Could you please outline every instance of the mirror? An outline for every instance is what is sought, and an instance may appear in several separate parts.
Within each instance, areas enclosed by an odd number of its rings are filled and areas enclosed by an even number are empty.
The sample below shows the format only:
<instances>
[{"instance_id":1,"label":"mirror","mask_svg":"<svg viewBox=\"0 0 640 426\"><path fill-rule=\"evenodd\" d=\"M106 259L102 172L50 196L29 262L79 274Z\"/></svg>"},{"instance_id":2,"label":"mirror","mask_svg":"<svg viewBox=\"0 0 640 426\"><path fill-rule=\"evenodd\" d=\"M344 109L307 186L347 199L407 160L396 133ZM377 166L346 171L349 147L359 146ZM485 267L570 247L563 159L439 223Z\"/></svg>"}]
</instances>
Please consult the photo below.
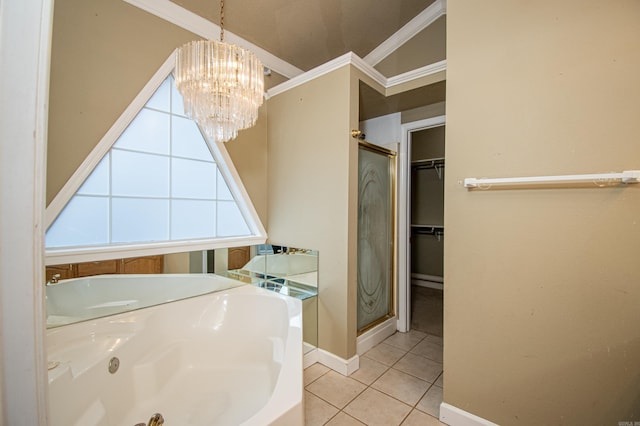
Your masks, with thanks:
<instances>
[{"instance_id":1,"label":"mirror","mask_svg":"<svg viewBox=\"0 0 640 426\"><path fill-rule=\"evenodd\" d=\"M198 295L212 291L203 286L186 289L181 296L162 299L140 295L132 298L126 297L126 302L106 301L99 295L91 295L92 290L106 287L87 282L77 286L55 286L57 282L72 279L117 274L216 274L232 279L230 287L235 282L248 283L300 299L303 306L303 324L305 353L317 346L318 251L273 245L250 246L170 254L59 265L46 266L47 322L48 328L109 315ZM94 299L100 299L100 310ZM115 287L109 286L111 294Z\"/></svg>"}]
</instances>

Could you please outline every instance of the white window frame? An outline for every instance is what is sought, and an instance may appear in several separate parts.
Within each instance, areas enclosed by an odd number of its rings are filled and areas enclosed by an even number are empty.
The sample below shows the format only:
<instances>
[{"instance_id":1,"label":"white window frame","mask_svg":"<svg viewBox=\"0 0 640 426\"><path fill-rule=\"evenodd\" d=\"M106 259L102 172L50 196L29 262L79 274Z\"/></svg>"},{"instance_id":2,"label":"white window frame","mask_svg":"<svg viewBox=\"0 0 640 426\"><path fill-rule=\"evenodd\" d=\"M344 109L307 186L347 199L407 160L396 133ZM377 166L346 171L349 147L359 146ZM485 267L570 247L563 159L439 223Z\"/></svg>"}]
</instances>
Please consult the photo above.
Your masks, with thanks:
<instances>
[{"instance_id":1,"label":"white window frame","mask_svg":"<svg viewBox=\"0 0 640 426\"><path fill-rule=\"evenodd\" d=\"M223 142L214 143L204 138L222 175L226 182L251 232L250 236L208 238L173 241L115 244L76 248L50 248L45 250L45 264L49 265L103 260L117 258L142 256L262 244L266 242L267 234L234 166ZM48 229L87 178L138 114L175 67L175 50L167 59L107 132L59 192L46 209L45 214L45 229Z\"/></svg>"}]
</instances>

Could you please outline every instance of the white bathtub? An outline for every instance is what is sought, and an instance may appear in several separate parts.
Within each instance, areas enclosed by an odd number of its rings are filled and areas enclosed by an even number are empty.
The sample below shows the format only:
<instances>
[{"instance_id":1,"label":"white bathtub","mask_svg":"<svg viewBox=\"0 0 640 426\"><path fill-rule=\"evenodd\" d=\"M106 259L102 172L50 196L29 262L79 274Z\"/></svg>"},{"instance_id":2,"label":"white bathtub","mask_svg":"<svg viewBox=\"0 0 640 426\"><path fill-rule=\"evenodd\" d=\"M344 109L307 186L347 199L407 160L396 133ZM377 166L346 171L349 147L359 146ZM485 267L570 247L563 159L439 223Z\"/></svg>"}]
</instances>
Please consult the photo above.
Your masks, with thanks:
<instances>
[{"instance_id":1,"label":"white bathtub","mask_svg":"<svg viewBox=\"0 0 640 426\"><path fill-rule=\"evenodd\" d=\"M302 314L300 301L249 285L102 318L48 329L46 338L49 366L49 401L51 425L126 425L146 424L155 412L161 413L167 425L300 425L304 422L302 371ZM113 374L108 371L110 361L114 356L119 359L119 369Z\"/></svg>"}]
</instances>

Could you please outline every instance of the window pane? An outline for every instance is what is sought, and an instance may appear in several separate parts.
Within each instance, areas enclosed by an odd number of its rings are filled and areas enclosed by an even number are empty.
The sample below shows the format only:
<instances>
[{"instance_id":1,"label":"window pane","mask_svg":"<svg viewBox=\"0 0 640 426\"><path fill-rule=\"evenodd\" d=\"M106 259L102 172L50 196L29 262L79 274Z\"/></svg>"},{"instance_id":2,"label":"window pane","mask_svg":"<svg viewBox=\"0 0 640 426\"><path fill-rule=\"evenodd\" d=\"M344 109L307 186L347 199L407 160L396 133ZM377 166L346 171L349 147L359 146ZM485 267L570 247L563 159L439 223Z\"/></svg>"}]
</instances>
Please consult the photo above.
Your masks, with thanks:
<instances>
[{"instance_id":1,"label":"window pane","mask_svg":"<svg viewBox=\"0 0 640 426\"><path fill-rule=\"evenodd\" d=\"M170 89L171 83L167 78L160 86L146 104L145 106L163 111L170 112Z\"/></svg>"},{"instance_id":2,"label":"window pane","mask_svg":"<svg viewBox=\"0 0 640 426\"><path fill-rule=\"evenodd\" d=\"M235 202L223 201L218 201L217 220L217 233L219 237L236 236L240 236L249 235L250 233L249 229L242 215Z\"/></svg>"},{"instance_id":3,"label":"window pane","mask_svg":"<svg viewBox=\"0 0 640 426\"><path fill-rule=\"evenodd\" d=\"M183 98L177 89L175 85L175 81L171 76L171 86L172 90L171 95L172 99L171 101L172 113L178 115L185 116Z\"/></svg>"},{"instance_id":4,"label":"window pane","mask_svg":"<svg viewBox=\"0 0 640 426\"><path fill-rule=\"evenodd\" d=\"M109 205L108 198L104 197L89 197L75 195L50 227L46 233L46 246L50 248L59 247L82 246L104 244L108 244L108 232L109 226L108 219Z\"/></svg>"},{"instance_id":5,"label":"window pane","mask_svg":"<svg viewBox=\"0 0 640 426\"><path fill-rule=\"evenodd\" d=\"M161 154L169 154L169 121L170 115L163 113L143 108L119 138L114 147Z\"/></svg>"},{"instance_id":6,"label":"window pane","mask_svg":"<svg viewBox=\"0 0 640 426\"><path fill-rule=\"evenodd\" d=\"M215 237L215 201L173 200L171 214L171 239L174 240L194 238L207 238Z\"/></svg>"},{"instance_id":7,"label":"window pane","mask_svg":"<svg viewBox=\"0 0 640 426\"><path fill-rule=\"evenodd\" d=\"M222 200L233 200L233 197L222 175L218 168L217 173L217 199Z\"/></svg>"},{"instance_id":8,"label":"window pane","mask_svg":"<svg viewBox=\"0 0 640 426\"><path fill-rule=\"evenodd\" d=\"M172 155L174 156L190 158L213 162L213 158L203 137L198 127L195 122L189 119L180 117L172 116Z\"/></svg>"},{"instance_id":9,"label":"window pane","mask_svg":"<svg viewBox=\"0 0 640 426\"><path fill-rule=\"evenodd\" d=\"M200 161L180 159L172 158L172 197L183 198L209 199L211 200L215 199L216 181L216 165L213 163L207 163Z\"/></svg>"},{"instance_id":10,"label":"window pane","mask_svg":"<svg viewBox=\"0 0 640 426\"><path fill-rule=\"evenodd\" d=\"M77 192L77 194L105 195L109 195L109 152L105 156L95 168L82 185Z\"/></svg>"},{"instance_id":11,"label":"window pane","mask_svg":"<svg viewBox=\"0 0 640 426\"><path fill-rule=\"evenodd\" d=\"M159 87L83 183L46 233L46 248L77 247L125 243L162 241L251 235L249 228L220 170L206 140L195 122L185 117L182 97L175 86L174 78L170 75Z\"/></svg>"},{"instance_id":12,"label":"window pane","mask_svg":"<svg viewBox=\"0 0 640 426\"><path fill-rule=\"evenodd\" d=\"M169 216L169 200L145 199L112 198L112 243L119 243L158 241L168 240Z\"/></svg>"},{"instance_id":13,"label":"window pane","mask_svg":"<svg viewBox=\"0 0 640 426\"><path fill-rule=\"evenodd\" d=\"M169 158L161 156L124 151L113 149L111 153L112 157L112 195L156 197L169 197Z\"/></svg>"}]
</instances>

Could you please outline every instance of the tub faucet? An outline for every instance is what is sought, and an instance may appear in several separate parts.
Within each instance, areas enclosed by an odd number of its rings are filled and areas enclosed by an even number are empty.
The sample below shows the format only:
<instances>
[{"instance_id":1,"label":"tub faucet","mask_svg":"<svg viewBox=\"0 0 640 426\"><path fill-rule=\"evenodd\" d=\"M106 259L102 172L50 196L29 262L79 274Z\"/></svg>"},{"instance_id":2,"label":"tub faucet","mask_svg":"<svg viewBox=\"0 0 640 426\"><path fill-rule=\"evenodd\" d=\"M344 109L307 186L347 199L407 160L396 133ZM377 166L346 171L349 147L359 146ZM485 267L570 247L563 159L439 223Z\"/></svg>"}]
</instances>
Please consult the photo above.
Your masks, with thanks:
<instances>
[{"instance_id":1,"label":"tub faucet","mask_svg":"<svg viewBox=\"0 0 640 426\"><path fill-rule=\"evenodd\" d=\"M58 283L61 276L58 272L57 274L54 274L51 278L45 285L49 286L50 285Z\"/></svg>"},{"instance_id":2,"label":"tub faucet","mask_svg":"<svg viewBox=\"0 0 640 426\"><path fill-rule=\"evenodd\" d=\"M163 424L164 422L163 416L159 413L155 413L150 419L147 426L159 426Z\"/></svg>"},{"instance_id":3,"label":"tub faucet","mask_svg":"<svg viewBox=\"0 0 640 426\"><path fill-rule=\"evenodd\" d=\"M152 415L148 423L149 424L142 423L138 423L133 426L158 426L163 425L164 421L163 416L159 413L154 413L156 414Z\"/></svg>"}]
</instances>

